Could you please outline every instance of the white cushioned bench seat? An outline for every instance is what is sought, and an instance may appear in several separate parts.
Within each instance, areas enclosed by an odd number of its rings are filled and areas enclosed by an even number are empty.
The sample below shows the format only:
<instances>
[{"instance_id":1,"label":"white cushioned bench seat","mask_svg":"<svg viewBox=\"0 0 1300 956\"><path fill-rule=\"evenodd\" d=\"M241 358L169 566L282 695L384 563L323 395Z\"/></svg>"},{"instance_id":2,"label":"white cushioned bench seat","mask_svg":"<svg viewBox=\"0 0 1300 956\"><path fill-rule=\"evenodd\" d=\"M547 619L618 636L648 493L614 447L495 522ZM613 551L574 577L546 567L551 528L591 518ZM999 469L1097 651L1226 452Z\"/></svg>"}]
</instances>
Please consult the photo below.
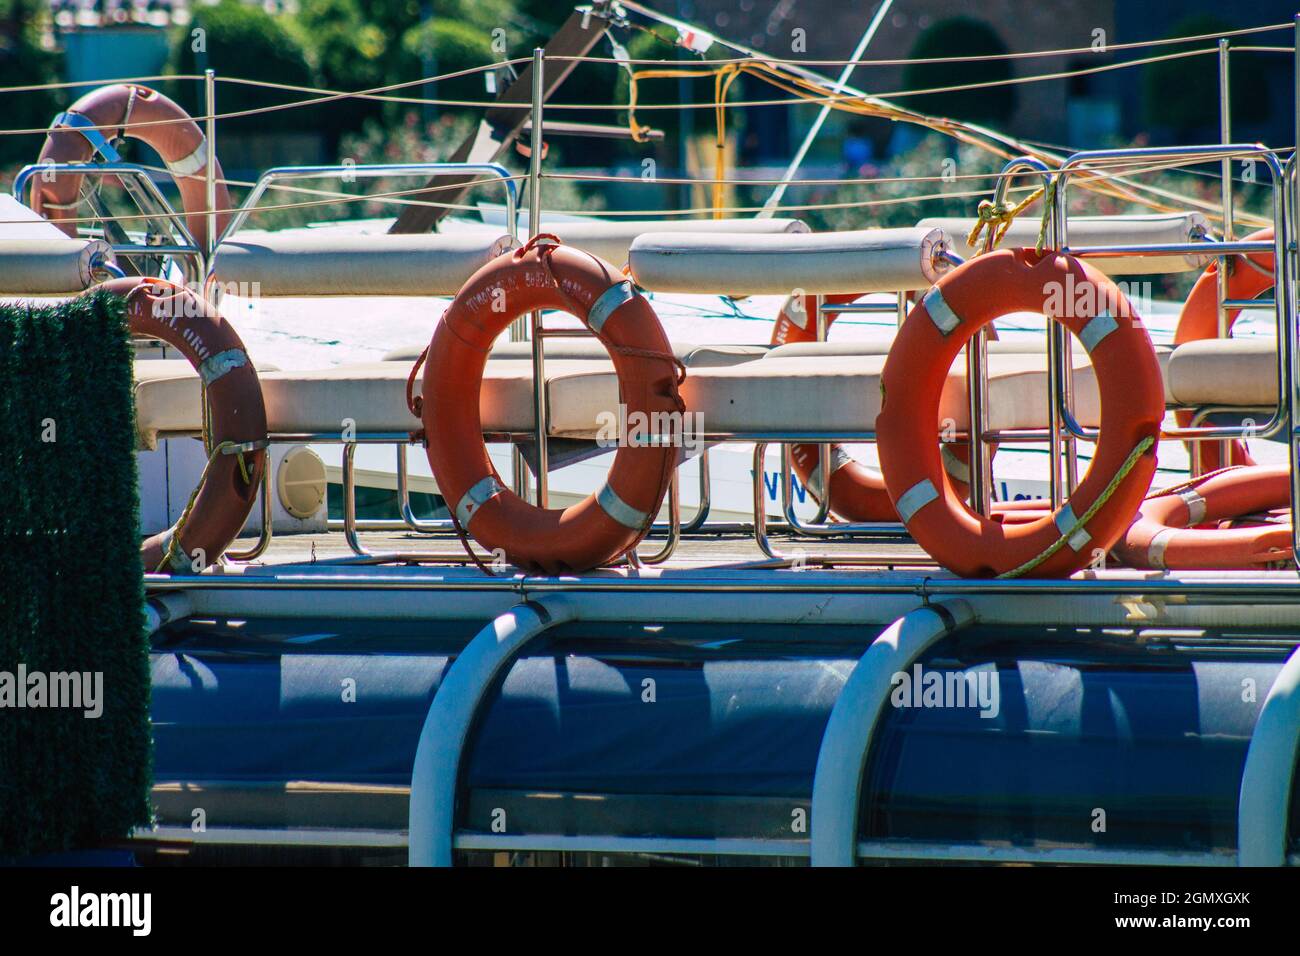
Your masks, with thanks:
<instances>
[{"instance_id":1,"label":"white cushioned bench seat","mask_svg":"<svg viewBox=\"0 0 1300 956\"><path fill-rule=\"evenodd\" d=\"M630 247L635 239L644 234L654 232L677 232L750 235L758 234L805 233L810 229L803 221L796 219L780 219L731 218L715 220L670 220L584 221L544 223L540 231L556 235L565 243L596 255L619 267L627 262Z\"/></svg>"},{"instance_id":2,"label":"white cushioned bench seat","mask_svg":"<svg viewBox=\"0 0 1300 956\"><path fill-rule=\"evenodd\" d=\"M948 242L942 229L920 227L819 233L791 233L775 235L725 235L679 232L648 233L635 239L629 251L630 274L640 286L652 292L741 296L790 293L797 288L811 294L890 292L929 288L947 269L947 263L937 257Z\"/></svg>"},{"instance_id":3,"label":"white cushioned bench seat","mask_svg":"<svg viewBox=\"0 0 1300 956\"><path fill-rule=\"evenodd\" d=\"M741 344L705 345L693 343L672 343L672 353L688 367L735 364L763 357L770 351L770 346ZM608 361L608 352L598 340L592 337L559 337L547 339L544 346L547 361L588 359ZM531 360L531 342L515 342L499 339L492 349L490 357L494 360ZM420 345L402 347L390 351L382 357L383 361L412 363L426 346Z\"/></svg>"},{"instance_id":4,"label":"white cushioned bench seat","mask_svg":"<svg viewBox=\"0 0 1300 956\"><path fill-rule=\"evenodd\" d=\"M101 239L57 238L30 238L14 239L0 238L0 295L39 295L62 296L80 293L96 282L92 268L92 260L100 259L111 264L115 261L110 244Z\"/></svg>"},{"instance_id":5,"label":"white cushioned bench seat","mask_svg":"<svg viewBox=\"0 0 1300 956\"><path fill-rule=\"evenodd\" d=\"M702 427L708 432L873 431L880 410L880 378L887 356L883 354L780 355L775 348L764 360L726 367L692 369L682 387L682 396L689 410L702 416ZM1046 352L1024 350L1029 343L1005 343L1021 350L989 355L989 426L998 429L1042 428L1048 426ZM1087 354L1079 347L1073 351L1075 416L1085 427L1099 425L1100 405L1096 382ZM951 370L935 427L950 418L958 429L965 429L969 419L964 364L958 361ZM586 380L593 388L611 389L614 384L613 372L594 373ZM1156 349L1161 363L1168 362L1169 349ZM566 433L566 437L590 437L590 433ZM595 376L602 373L608 381L599 385Z\"/></svg>"},{"instance_id":6,"label":"white cushioned bench seat","mask_svg":"<svg viewBox=\"0 0 1300 956\"><path fill-rule=\"evenodd\" d=\"M881 403L880 382L886 355L860 355L771 357L739 365L691 370L680 390L688 411L701 415L700 423L706 432L873 431ZM942 400L936 428L948 417L963 427L967 419L964 376L953 373ZM566 437L591 437L591 433L571 433ZM613 382L613 372L602 373Z\"/></svg>"},{"instance_id":7,"label":"white cushioned bench seat","mask_svg":"<svg viewBox=\"0 0 1300 956\"><path fill-rule=\"evenodd\" d=\"M1169 384L1173 400L1179 404L1194 406L1217 405L1248 407L1272 407L1276 405L1278 383L1276 342L1273 338L1204 339L1175 347L1169 362Z\"/></svg>"},{"instance_id":8,"label":"white cushioned bench seat","mask_svg":"<svg viewBox=\"0 0 1300 956\"><path fill-rule=\"evenodd\" d=\"M773 347L767 353L767 358L780 358L800 356L831 356L880 355L887 354L893 343L892 337L857 341L802 342ZM1022 340L1000 341L988 342L988 354L1036 354L1045 352L1045 341Z\"/></svg>"},{"instance_id":9,"label":"white cushioned bench seat","mask_svg":"<svg viewBox=\"0 0 1300 956\"><path fill-rule=\"evenodd\" d=\"M989 382L990 426L994 428L1042 428L1048 425L1048 392L1047 359L1045 351L989 354ZM1099 427L1101 406L1095 373L1086 351L1076 343L1071 352L1074 414L1079 423L1087 427ZM1161 370L1166 404L1172 403L1169 381L1168 367L1171 351L1167 346L1157 346L1154 351ZM964 391L965 365L961 362L954 372L962 378Z\"/></svg>"},{"instance_id":10,"label":"white cushioned bench seat","mask_svg":"<svg viewBox=\"0 0 1300 956\"><path fill-rule=\"evenodd\" d=\"M1209 232L1207 222L1202 213L1188 211L1164 214L1076 217L1069 218L1068 240L1071 247L1119 245L1187 243L1202 238ZM1210 260L1200 256L1114 256L1086 260L1105 274L1113 276L1197 271L1204 268ZM964 258L970 258L983 248L984 234L979 238L979 250L965 243L977 220L973 218L934 217L921 220L919 226L943 229L952 239L954 251ZM1041 222L1040 212L1036 207L1013 221L998 247L1033 247L1037 243Z\"/></svg>"},{"instance_id":11,"label":"white cushioned bench seat","mask_svg":"<svg viewBox=\"0 0 1300 956\"><path fill-rule=\"evenodd\" d=\"M148 451L156 448L159 433L178 433L197 432L202 428L201 390L198 374L186 359L149 359L134 361L133 366L138 448ZM255 362L254 367L261 373L278 371L278 366Z\"/></svg>"},{"instance_id":12,"label":"white cushioned bench seat","mask_svg":"<svg viewBox=\"0 0 1300 956\"><path fill-rule=\"evenodd\" d=\"M260 377L271 432L341 434L347 419L353 421L356 432L410 432L422 427L405 406L405 390L409 366L394 362L375 362L307 372L278 372ZM552 433L595 431L598 413L618 409L617 381L611 366L607 376L593 369L592 361L553 361L546 366ZM482 425L486 431L517 431L533 429L532 363L525 361L489 362L479 396ZM414 393L420 394L421 379L417 376Z\"/></svg>"},{"instance_id":13,"label":"white cushioned bench seat","mask_svg":"<svg viewBox=\"0 0 1300 956\"><path fill-rule=\"evenodd\" d=\"M248 238L235 238L222 242L214 256L212 270L214 280L224 285L257 283L257 292L264 296L297 297L332 296L453 296L482 265L516 245L507 235L488 231L469 231L450 234L340 235L333 233L274 233Z\"/></svg>"},{"instance_id":14,"label":"white cushioned bench seat","mask_svg":"<svg viewBox=\"0 0 1300 956\"><path fill-rule=\"evenodd\" d=\"M990 391L990 404L994 406L991 427L1010 428L1045 427L1047 415L1046 393L1047 383L1046 340L1011 340L988 342ZM887 339L856 342L795 343L770 349L766 360L802 356L828 356L839 357L886 354L890 343ZM1087 352L1076 342L1070 353L1074 370L1074 410L1081 424L1095 426L1099 421L1099 400L1095 379ZM1157 345L1155 352L1162 370L1166 403L1173 404L1168 371L1171 349ZM960 358L952 373L961 380L964 390L965 366Z\"/></svg>"}]
</instances>

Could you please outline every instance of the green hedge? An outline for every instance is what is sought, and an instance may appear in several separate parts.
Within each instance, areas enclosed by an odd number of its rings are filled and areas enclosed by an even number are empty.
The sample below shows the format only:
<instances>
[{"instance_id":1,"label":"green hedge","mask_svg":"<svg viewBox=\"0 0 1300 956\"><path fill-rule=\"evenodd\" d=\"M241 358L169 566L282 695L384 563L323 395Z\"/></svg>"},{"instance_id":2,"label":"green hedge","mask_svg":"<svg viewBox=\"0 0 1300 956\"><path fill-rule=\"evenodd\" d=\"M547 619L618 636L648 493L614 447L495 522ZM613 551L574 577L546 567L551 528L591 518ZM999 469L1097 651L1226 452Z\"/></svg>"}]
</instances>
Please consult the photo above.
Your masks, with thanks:
<instances>
[{"instance_id":1,"label":"green hedge","mask_svg":"<svg viewBox=\"0 0 1300 956\"><path fill-rule=\"evenodd\" d=\"M132 356L122 299L101 292L50 308L0 305L0 446L5 452L7 494L0 510L0 858L94 846L149 821L150 738L148 646L144 634L132 388ZM102 674L99 717L90 719L83 707L17 707L13 693L21 664L29 674ZM93 694L94 676L85 685Z\"/></svg>"},{"instance_id":2,"label":"green hedge","mask_svg":"<svg viewBox=\"0 0 1300 956\"><path fill-rule=\"evenodd\" d=\"M174 31L168 73L196 75L211 67L221 77L248 79L298 86L314 86L316 78L309 65L302 44L286 26L286 21L237 0L223 0L216 4L195 6L192 21ZM337 102L327 107L304 108L218 120L218 132L254 133L315 130ZM218 81L216 92L217 114L233 113L311 98L309 94ZM205 112L201 81L174 81L167 90L191 115L200 116ZM202 49L196 50L196 31L202 30Z\"/></svg>"}]
</instances>

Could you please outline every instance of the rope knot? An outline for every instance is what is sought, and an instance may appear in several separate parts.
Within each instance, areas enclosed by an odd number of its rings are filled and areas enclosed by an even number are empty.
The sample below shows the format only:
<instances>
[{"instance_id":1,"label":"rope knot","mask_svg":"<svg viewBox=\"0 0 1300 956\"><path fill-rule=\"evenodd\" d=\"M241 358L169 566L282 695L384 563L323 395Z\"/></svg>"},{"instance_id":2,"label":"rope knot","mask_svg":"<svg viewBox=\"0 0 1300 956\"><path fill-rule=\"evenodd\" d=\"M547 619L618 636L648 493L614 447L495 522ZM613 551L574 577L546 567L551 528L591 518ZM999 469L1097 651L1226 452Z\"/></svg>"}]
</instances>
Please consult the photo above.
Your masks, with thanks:
<instances>
[{"instance_id":1,"label":"rope knot","mask_svg":"<svg viewBox=\"0 0 1300 956\"><path fill-rule=\"evenodd\" d=\"M967 238L967 246L975 247L982 232L987 228L990 240L987 248L991 251L1002 240L1013 221L1030 205L1044 194L1044 188L1040 187L1031 193L1019 203L1013 204L1007 201L997 202L990 200L982 200L977 206L977 221ZM1041 252L1042 239L1040 235L1039 251Z\"/></svg>"}]
</instances>

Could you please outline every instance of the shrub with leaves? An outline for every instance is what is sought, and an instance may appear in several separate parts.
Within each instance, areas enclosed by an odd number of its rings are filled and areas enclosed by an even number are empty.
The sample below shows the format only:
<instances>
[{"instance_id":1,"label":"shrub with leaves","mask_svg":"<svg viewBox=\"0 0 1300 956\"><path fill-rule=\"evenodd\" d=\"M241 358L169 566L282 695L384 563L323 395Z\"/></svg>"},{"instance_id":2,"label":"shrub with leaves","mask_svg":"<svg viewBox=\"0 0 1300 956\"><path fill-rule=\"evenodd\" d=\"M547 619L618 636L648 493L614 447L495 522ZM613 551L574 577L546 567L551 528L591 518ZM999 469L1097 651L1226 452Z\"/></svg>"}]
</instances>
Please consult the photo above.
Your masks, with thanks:
<instances>
[{"instance_id":1,"label":"shrub with leaves","mask_svg":"<svg viewBox=\"0 0 1300 956\"><path fill-rule=\"evenodd\" d=\"M210 68L222 76L302 86L313 86L315 79L302 45L288 29L284 20L238 0L221 0L216 5L195 7L192 21L175 33L168 72L194 76ZM323 107L298 109L220 121L224 131L309 130L317 128ZM236 112L306 98L301 94L223 82L218 88L217 99L219 113ZM196 81L176 81L168 92L193 115L203 114L202 84Z\"/></svg>"}]
</instances>

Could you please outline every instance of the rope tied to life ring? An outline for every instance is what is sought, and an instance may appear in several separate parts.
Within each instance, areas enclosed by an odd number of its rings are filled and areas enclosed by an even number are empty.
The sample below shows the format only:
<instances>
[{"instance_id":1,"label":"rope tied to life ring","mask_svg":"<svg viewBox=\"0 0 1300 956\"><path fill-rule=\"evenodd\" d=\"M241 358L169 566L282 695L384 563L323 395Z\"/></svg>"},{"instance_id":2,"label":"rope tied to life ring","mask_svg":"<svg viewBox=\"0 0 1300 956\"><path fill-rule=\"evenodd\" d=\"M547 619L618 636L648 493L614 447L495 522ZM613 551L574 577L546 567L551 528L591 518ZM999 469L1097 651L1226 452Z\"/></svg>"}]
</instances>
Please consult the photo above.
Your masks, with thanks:
<instances>
[{"instance_id":1,"label":"rope tied to life ring","mask_svg":"<svg viewBox=\"0 0 1300 956\"><path fill-rule=\"evenodd\" d=\"M429 346L425 346L417 358L408 375L405 394L406 402L408 409L414 417L421 418L423 405L422 396L413 395L415 379L428 356Z\"/></svg>"},{"instance_id":2,"label":"rope tied to life ring","mask_svg":"<svg viewBox=\"0 0 1300 956\"><path fill-rule=\"evenodd\" d=\"M212 450L204 467L199 479L169 537L162 559L153 571L160 574L164 567L174 567L173 561L178 555L178 543L185 526L193 511L195 503L213 465L219 456L230 453L229 449L239 449L233 452L236 456L242 478L245 484L251 484L251 477L245 457L246 445L230 440L226 440L217 444Z\"/></svg>"},{"instance_id":3,"label":"rope tied to life ring","mask_svg":"<svg viewBox=\"0 0 1300 956\"><path fill-rule=\"evenodd\" d=\"M423 364L422 413L430 464L464 547L473 539L482 548L524 570L555 574L587 570L619 559L640 542L656 517L678 461L675 447L620 438L610 471L598 490L565 508L542 507L515 493L503 482L487 452L477 399L494 340L523 315L567 311L580 319L615 359L618 390L608 392L608 401L648 417L685 412L670 344L645 296L610 263L541 234L521 249L490 262L459 292L437 325ZM508 310L494 308L497 289L510 291ZM486 572L486 565L471 551L471 560ZM672 374L662 363L674 364Z\"/></svg>"},{"instance_id":4,"label":"rope tied to life ring","mask_svg":"<svg viewBox=\"0 0 1300 956\"><path fill-rule=\"evenodd\" d=\"M1022 576L1042 564L1069 542L1076 532L1083 528L1111 498L1136 465L1138 461L1155 443L1154 438L1147 436L1140 440L1091 506L1080 516L1070 523L1054 542L1032 559L1011 570L998 575L998 579L1010 579Z\"/></svg>"}]
</instances>

